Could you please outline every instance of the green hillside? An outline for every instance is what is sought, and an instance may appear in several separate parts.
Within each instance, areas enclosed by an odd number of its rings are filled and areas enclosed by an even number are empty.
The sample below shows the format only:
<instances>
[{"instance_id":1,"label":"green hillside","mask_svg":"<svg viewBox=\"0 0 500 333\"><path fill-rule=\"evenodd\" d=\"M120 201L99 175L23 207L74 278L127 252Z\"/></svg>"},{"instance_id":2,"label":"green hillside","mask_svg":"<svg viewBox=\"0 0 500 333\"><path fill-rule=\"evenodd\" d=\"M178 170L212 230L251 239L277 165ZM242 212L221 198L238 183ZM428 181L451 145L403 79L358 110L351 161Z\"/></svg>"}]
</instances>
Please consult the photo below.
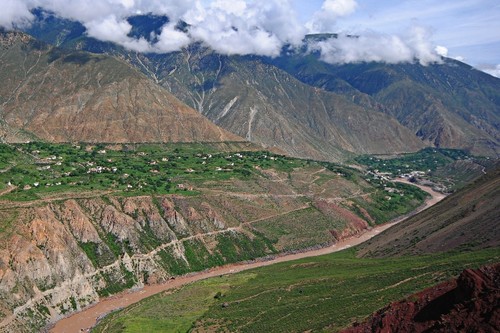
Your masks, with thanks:
<instances>
[{"instance_id":1,"label":"green hillside","mask_svg":"<svg viewBox=\"0 0 500 333\"><path fill-rule=\"evenodd\" d=\"M386 304L457 275L466 267L477 267L486 263L497 262L500 258L499 251L487 250L470 253L456 253L392 259L357 259L353 249L330 255L278 264L231 275L223 276L193 283L173 292L168 291L154 296L106 317L92 332L142 332L146 331L165 332L205 332L209 331L232 332L334 332L364 318Z\"/></svg>"}]
</instances>

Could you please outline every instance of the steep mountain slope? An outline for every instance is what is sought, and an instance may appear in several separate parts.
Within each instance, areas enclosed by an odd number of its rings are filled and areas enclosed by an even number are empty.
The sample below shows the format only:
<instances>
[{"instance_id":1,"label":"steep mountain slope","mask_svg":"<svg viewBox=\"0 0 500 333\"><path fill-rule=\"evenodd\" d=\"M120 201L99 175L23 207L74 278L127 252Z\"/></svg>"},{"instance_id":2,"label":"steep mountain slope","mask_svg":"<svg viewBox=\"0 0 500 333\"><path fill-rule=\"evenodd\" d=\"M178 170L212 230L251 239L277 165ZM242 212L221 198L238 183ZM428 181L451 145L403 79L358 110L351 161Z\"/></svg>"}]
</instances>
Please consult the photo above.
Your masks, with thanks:
<instances>
[{"instance_id":1,"label":"steep mountain slope","mask_svg":"<svg viewBox=\"0 0 500 333\"><path fill-rule=\"evenodd\" d=\"M426 145L410 131L402 126L391 116L387 116L372 106L353 103L351 98L312 87L300 82L276 67L265 63L258 57L223 56L199 45L192 45L180 52L158 55L129 52L118 46L98 41L83 35L84 28L77 23L42 14L39 20L27 31L38 38L72 49L82 49L94 52L112 54L133 64L156 82L165 87L176 96L222 127L251 141L271 147L275 146L295 156L326 160L344 159L350 153L386 153L416 151ZM135 35L143 31L142 37L147 37L162 20L129 20L131 24L142 22L140 26L134 26Z\"/></svg>"},{"instance_id":2,"label":"steep mountain slope","mask_svg":"<svg viewBox=\"0 0 500 333\"><path fill-rule=\"evenodd\" d=\"M498 247L500 243L500 168L497 168L434 206L407 220L393 227L376 237L361 246L359 254L363 256L374 256L378 257L441 252L462 249L478 249L492 247Z\"/></svg>"},{"instance_id":3,"label":"steep mountain slope","mask_svg":"<svg viewBox=\"0 0 500 333\"><path fill-rule=\"evenodd\" d=\"M219 125L249 140L269 146L276 146L295 156L326 160L330 160L345 156L345 152L362 153L384 153L395 151L401 152L418 150L424 145L406 129L389 117L372 109L355 105L343 96L323 91L303 84L282 71L251 57L226 57L217 55L206 49L198 50L194 49L195 54L187 53L179 53L169 56L170 60L165 60L166 56L149 59L143 57L143 63L156 66L154 61L160 60L163 64L175 69L175 76L162 78L185 100L191 100L198 110ZM194 94L185 87L194 87Z\"/></svg>"},{"instance_id":4,"label":"steep mountain slope","mask_svg":"<svg viewBox=\"0 0 500 333\"><path fill-rule=\"evenodd\" d=\"M423 140L438 147L459 148L466 149L476 154L498 156L500 149L500 80L458 61L443 58L443 64L432 64L425 66L418 64L398 64L368 63L333 65L322 62L316 53L308 54L302 51L266 61L285 70L307 84L351 97L361 105L378 105L380 110L392 116ZM308 40L314 40L314 36L310 36Z\"/></svg>"},{"instance_id":5,"label":"steep mountain slope","mask_svg":"<svg viewBox=\"0 0 500 333\"><path fill-rule=\"evenodd\" d=\"M70 52L47 46L21 33L0 33L0 78L3 83L0 88L0 117L10 130L15 129L30 132L39 137L51 141L126 142L220 141L243 140L238 137L218 127L125 63L111 57L94 55L84 52Z\"/></svg>"},{"instance_id":6,"label":"steep mountain slope","mask_svg":"<svg viewBox=\"0 0 500 333\"><path fill-rule=\"evenodd\" d=\"M259 57L220 56L200 46L192 45L180 52L164 55L131 53L118 46L86 37L84 27L80 24L45 13L37 13L38 19L28 31L39 39L72 49L85 49L93 52L114 54L125 59L180 98L216 123L240 135L270 146L276 145L295 155L329 159L342 157L344 150L355 152L380 152L413 151L424 145L466 149L476 154L498 156L500 135L500 80L452 59L443 59L443 63L426 66L411 64L364 63L340 65L330 65L321 61L318 53L285 49L282 56L275 59ZM169 19L148 15L130 18L129 22L133 27L131 35L147 39ZM374 120L368 127L350 126L338 120L347 118L355 113L361 123ZM260 131L249 131L251 118L265 127ZM312 43L319 38L335 38L334 33L320 36L308 36L307 40ZM284 70L306 85L300 84L276 68ZM375 133L391 136L393 140L377 136L366 139ZM388 115L385 126L380 125L384 120L382 112ZM395 119L407 129L395 126ZM310 85L321 89L312 91ZM316 126L320 119L322 126ZM372 115L369 120L365 113Z\"/></svg>"},{"instance_id":7,"label":"steep mountain slope","mask_svg":"<svg viewBox=\"0 0 500 333\"><path fill-rule=\"evenodd\" d=\"M174 94L206 116L218 125L251 141L271 147L275 146L294 156L325 160L334 160L343 159L350 153L382 153L416 151L426 145L394 119L367 106L358 106L343 96L311 87L302 83L276 67L265 64L256 57L229 57L216 54L212 51L197 45L193 45L182 51L164 55L125 53L118 54L167 88Z\"/></svg>"},{"instance_id":8,"label":"steep mountain slope","mask_svg":"<svg viewBox=\"0 0 500 333\"><path fill-rule=\"evenodd\" d=\"M392 303L388 306L378 311L364 322L346 330L341 333L375 333L391 331L398 332L498 332L500 328L500 312L499 308L500 292L499 286L500 280L500 264L498 264L483 267L477 270L469 269L464 270L458 278L438 285L411 296L406 300Z\"/></svg>"}]
</instances>

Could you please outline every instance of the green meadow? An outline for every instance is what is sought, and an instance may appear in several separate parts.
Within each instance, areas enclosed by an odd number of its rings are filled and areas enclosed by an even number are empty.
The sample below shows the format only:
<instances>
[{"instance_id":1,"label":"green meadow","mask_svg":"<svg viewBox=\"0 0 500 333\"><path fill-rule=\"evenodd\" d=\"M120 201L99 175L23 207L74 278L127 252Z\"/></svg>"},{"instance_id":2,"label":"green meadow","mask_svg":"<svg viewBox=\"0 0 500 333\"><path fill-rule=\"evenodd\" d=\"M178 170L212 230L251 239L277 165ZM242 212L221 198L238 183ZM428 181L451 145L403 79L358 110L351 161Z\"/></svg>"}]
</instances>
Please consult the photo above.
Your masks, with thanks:
<instances>
[{"instance_id":1,"label":"green meadow","mask_svg":"<svg viewBox=\"0 0 500 333\"><path fill-rule=\"evenodd\" d=\"M383 306L458 275L463 269L499 261L500 252L496 249L465 253L447 253L424 256L381 259L357 258L355 249L349 249L338 253L279 264L195 282L174 291L167 291L151 297L118 312L109 315L91 332L302 332L306 331L321 332L334 332L362 319Z\"/></svg>"}]
</instances>

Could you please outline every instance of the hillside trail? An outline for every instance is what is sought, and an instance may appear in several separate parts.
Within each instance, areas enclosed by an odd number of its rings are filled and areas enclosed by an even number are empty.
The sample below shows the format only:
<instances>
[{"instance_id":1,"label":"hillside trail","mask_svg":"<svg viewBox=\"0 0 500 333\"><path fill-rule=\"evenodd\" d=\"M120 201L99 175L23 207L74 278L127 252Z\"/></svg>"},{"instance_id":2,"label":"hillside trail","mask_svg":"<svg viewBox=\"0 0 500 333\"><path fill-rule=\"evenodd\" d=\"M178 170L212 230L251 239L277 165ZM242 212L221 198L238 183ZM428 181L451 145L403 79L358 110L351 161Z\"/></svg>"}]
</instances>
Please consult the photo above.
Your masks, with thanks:
<instances>
[{"instance_id":1,"label":"hillside trail","mask_svg":"<svg viewBox=\"0 0 500 333\"><path fill-rule=\"evenodd\" d=\"M148 285L139 290L128 291L103 299L97 303L79 312L73 314L56 322L50 330L51 333L64 333L87 332L97 323L98 319L113 311L126 307L148 297L167 290L178 288L184 285L197 281L228 274L232 274L250 269L272 265L277 263L318 256L336 252L361 244L394 225L403 221L421 211L434 205L445 198L444 194L435 191L428 187L411 183L402 179L398 179L394 181L415 185L431 195L431 198L427 200L423 205L411 213L385 224L377 226L368 230L362 234L346 239L328 247L296 253L280 255L269 260L263 259L259 261L238 263L218 267L198 273L192 273L172 279L162 284Z\"/></svg>"},{"instance_id":2,"label":"hillside trail","mask_svg":"<svg viewBox=\"0 0 500 333\"><path fill-rule=\"evenodd\" d=\"M9 192L0 192L0 210L5 209L19 208L32 207L53 202L71 199L89 199L103 196L104 195L108 195L118 192L115 190L100 191L84 192L67 192L53 196L48 197L24 202L20 201L16 201L4 200L1 196L10 192L18 187L11 187Z\"/></svg>"},{"instance_id":3,"label":"hillside trail","mask_svg":"<svg viewBox=\"0 0 500 333\"><path fill-rule=\"evenodd\" d=\"M17 189L17 186L9 185L7 188L1 191L0 192L0 196L7 194L11 192L16 189Z\"/></svg>"}]
</instances>

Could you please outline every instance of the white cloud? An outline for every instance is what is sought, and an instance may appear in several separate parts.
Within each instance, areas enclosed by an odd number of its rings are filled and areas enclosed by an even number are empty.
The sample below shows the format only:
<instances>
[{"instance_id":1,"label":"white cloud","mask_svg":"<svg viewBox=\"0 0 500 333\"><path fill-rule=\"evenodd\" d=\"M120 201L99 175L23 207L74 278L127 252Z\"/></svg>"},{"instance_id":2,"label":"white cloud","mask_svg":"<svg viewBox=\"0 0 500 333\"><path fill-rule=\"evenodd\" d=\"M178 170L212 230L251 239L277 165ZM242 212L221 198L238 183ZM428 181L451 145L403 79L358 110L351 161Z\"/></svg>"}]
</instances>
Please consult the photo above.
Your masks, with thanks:
<instances>
[{"instance_id":1,"label":"white cloud","mask_svg":"<svg viewBox=\"0 0 500 333\"><path fill-rule=\"evenodd\" d=\"M39 7L52 12L61 17L80 21L87 29L87 34L100 40L114 42L134 51L145 52L169 52L178 50L193 41L200 41L222 53L233 54L253 54L273 56L279 55L281 49L286 42L295 45L300 44L306 32L305 28L298 20L290 0L110 0L89 1L85 0L5 0L4 10L0 11L0 26L12 29L13 25L32 20L31 9ZM156 44L150 44L144 39L136 39L126 36L132 29L126 18L141 13L153 13L157 15L167 15L171 23L163 27ZM174 25L181 19L192 25L187 33L174 30Z\"/></svg>"},{"instance_id":2,"label":"white cloud","mask_svg":"<svg viewBox=\"0 0 500 333\"><path fill-rule=\"evenodd\" d=\"M291 0L101 0L97 1L79 0L3 0L3 9L0 13L0 25L9 28L32 19L29 10L40 7L53 12L62 17L80 21L87 29L87 34L100 40L114 42L134 51L159 53L177 51L195 41L201 42L220 53L226 54L278 56L284 44L301 45L307 31L329 32L334 31L337 19L354 13L358 7L356 0L323 0L321 6L307 26L299 22ZM444 47L435 48L430 42L430 35L427 29L413 27L406 35L386 35L368 31L359 33L360 38L350 38L345 36L319 43L315 46L322 50L322 56L325 61L339 63L367 61L384 61L390 63L419 60L423 64L440 60L438 55L446 53ZM138 39L127 36L132 28L126 18L139 13L153 13L157 15L167 15L170 19L152 43L143 38ZM175 24L181 19L189 24L188 31L184 32L175 29Z\"/></svg>"},{"instance_id":3,"label":"white cloud","mask_svg":"<svg viewBox=\"0 0 500 333\"><path fill-rule=\"evenodd\" d=\"M222 53L243 55L250 54L273 56L279 55L283 45L287 43L298 45L302 40L306 32L305 28L299 23L291 4L288 0L264 0L244 1L240 0L234 1L234 5L229 4L227 0L219 0L210 4L208 8L200 7L187 13L183 18L191 25L189 32L193 39L203 42L215 50Z\"/></svg>"},{"instance_id":4,"label":"white cloud","mask_svg":"<svg viewBox=\"0 0 500 333\"><path fill-rule=\"evenodd\" d=\"M117 43L121 43L127 40L127 34L131 31L132 27L126 20L118 20L115 15L111 15L99 21L92 21L85 23L87 30L88 35L103 41L109 41Z\"/></svg>"},{"instance_id":5,"label":"white cloud","mask_svg":"<svg viewBox=\"0 0 500 333\"><path fill-rule=\"evenodd\" d=\"M158 37L159 39L157 43L155 43L151 52L167 53L179 50L184 47L188 46L191 41L190 37L184 33L175 29L175 23L171 23L163 26L161 33Z\"/></svg>"},{"instance_id":6,"label":"white cloud","mask_svg":"<svg viewBox=\"0 0 500 333\"><path fill-rule=\"evenodd\" d=\"M314 14L312 19L306 25L311 33L324 32L332 32L336 25L337 19L340 17L349 15L355 12L355 11L358 6L357 2L354 0L324 0L321 9Z\"/></svg>"},{"instance_id":7,"label":"white cloud","mask_svg":"<svg viewBox=\"0 0 500 333\"><path fill-rule=\"evenodd\" d=\"M148 52L151 48L148 42L144 38L136 39L126 36L131 31L132 27L127 21L123 19L121 20L117 19L115 15L111 15L99 21L91 21L84 24L87 29L87 34L90 36L103 41L107 41L122 45L128 49L139 52Z\"/></svg>"},{"instance_id":8,"label":"white cloud","mask_svg":"<svg viewBox=\"0 0 500 333\"><path fill-rule=\"evenodd\" d=\"M343 16L351 14L356 10L357 6L357 4L355 0L325 0L322 6L322 10L336 16Z\"/></svg>"},{"instance_id":9,"label":"white cloud","mask_svg":"<svg viewBox=\"0 0 500 333\"><path fill-rule=\"evenodd\" d=\"M0 26L10 30L16 26L22 26L24 25L33 19L33 15L29 11L27 4L21 1L15 0L4 0L1 5L0 16Z\"/></svg>"},{"instance_id":10,"label":"white cloud","mask_svg":"<svg viewBox=\"0 0 500 333\"><path fill-rule=\"evenodd\" d=\"M321 57L325 62L338 64L368 62L383 62L390 63L413 62L417 60L423 65L441 61L440 56L434 51L431 43L427 41L428 34L423 28L415 27L402 36L380 34L372 31L366 31L355 37L344 35L339 35L339 37L316 43L312 47L321 51Z\"/></svg>"},{"instance_id":11,"label":"white cloud","mask_svg":"<svg viewBox=\"0 0 500 333\"><path fill-rule=\"evenodd\" d=\"M422 65L426 65L433 62L440 62L441 60L440 56L435 52L435 48L431 41L431 33L429 29L419 26L412 26L408 32L403 36L405 42L409 47L413 54L412 53L413 58L417 58Z\"/></svg>"},{"instance_id":12,"label":"white cloud","mask_svg":"<svg viewBox=\"0 0 500 333\"><path fill-rule=\"evenodd\" d=\"M498 78L500 78L500 64L496 65L488 65L478 66L478 69L489 74Z\"/></svg>"},{"instance_id":13,"label":"white cloud","mask_svg":"<svg viewBox=\"0 0 500 333\"><path fill-rule=\"evenodd\" d=\"M244 15L244 13L247 8L246 2L242 0L214 0L211 5L212 8L227 12L229 14L237 15L240 16Z\"/></svg>"},{"instance_id":14,"label":"white cloud","mask_svg":"<svg viewBox=\"0 0 500 333\"><path fill-rule=\"evenodd\" d=\"M438 46L435 47L435 52L439 55L445 57L449 56L448 55L448 49L446 47L438 45Z\"/></svg>"}]
</instances>

